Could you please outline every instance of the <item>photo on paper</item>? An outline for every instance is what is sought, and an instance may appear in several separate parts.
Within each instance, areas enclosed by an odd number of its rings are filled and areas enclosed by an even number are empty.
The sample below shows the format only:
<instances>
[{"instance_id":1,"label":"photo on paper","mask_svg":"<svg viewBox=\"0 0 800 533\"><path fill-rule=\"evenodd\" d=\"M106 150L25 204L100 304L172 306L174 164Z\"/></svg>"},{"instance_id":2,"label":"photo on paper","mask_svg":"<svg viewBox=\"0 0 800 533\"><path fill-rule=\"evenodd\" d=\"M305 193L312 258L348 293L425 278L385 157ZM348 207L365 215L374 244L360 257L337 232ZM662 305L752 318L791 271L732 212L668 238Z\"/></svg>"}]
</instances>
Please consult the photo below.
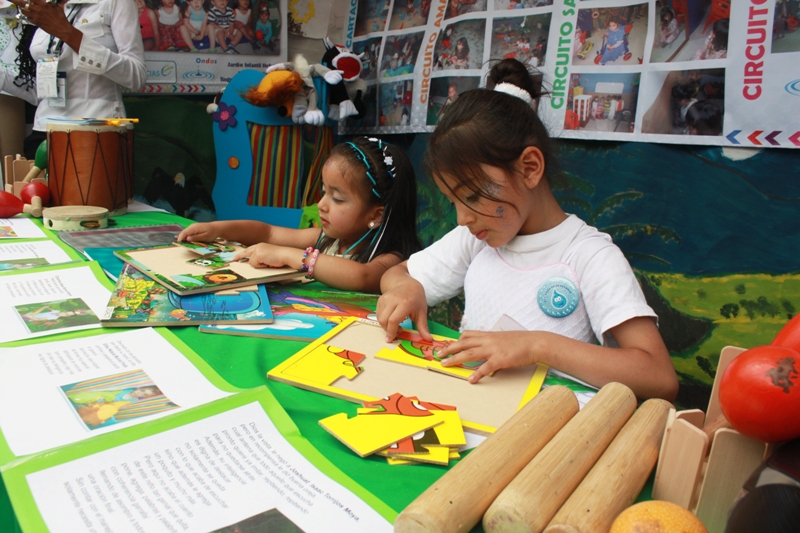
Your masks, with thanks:
<instances>
[{"instance_id":1,"label":"photo on paper","mask_svg":"<svg viewBox=\"0 0 800 533\"><path fill-rule=\"evenodd\" d=\"M368 85L366 92L361 101L366 105L366 110L364 116L360 119L356 119L352 117L348 117L345 122L347 127L375 127L378 122L378 95L377 85Z\"/></svg>"},{"instance_id":2,"label":"photo on paper","mask_svg":"<svg viewBox=\"0 0 800 533\"><path fill-rule=\"evenodd\" d=\"M354 37L362 36L371 33L382 31L386 28L386 24L389 12L389 0L360 0L358 7L354 32Z\"/></svg>"},{"instance_id":3,"label":"photo on paper","mask_svg":"<svg viewBox=\"0 0 800 533\"><path fill-rule=\"evenodd\" d=\"M384 78L410 74L414 73L414 68L424 34L424 32L416 32L416 33L391 36L387 37L384 46L381 66L382 76Z\"/></svg>"},{"instance_id":4,"label":"photo on paper","mask_svg":"<svg viewBox=\"0 0 800 533\"><path fill-rule=\"evenodd\" d=\"M382 37L376 37L354 42L352 48L353 54L361 56L362 68L360 78L366 80L373 80L377 79L378 71L378 60L381 50Z\"/></svg>"},{"instance_id":5,"label":"photo on paper","mask_svg":"<svg viewBox=\"0 0 800 533\"><path fill-rule=\"evenodd\" d=\"M444 18L447 19L470 13L486 11L487 1L489 0L448 0Z\"/></svg>"},{"instance_id":6,"label":"photo on paper","mask_svg":"<svg viewBox=\"0 0 800 533\"><path fill-rule=\"evenodd\" d=\"M439 70L480 68L483 56L486 22L483 18L479 20L469 20L453 23L446 26L437 39L433 61L433 70Z\"/></svg>"},{"instance_id":7,"label":"photo on paper","mask_svg":"<svg viewBox=\"0 0 800 533\"><path fill-rule=\"evenodd\" d=\"M27 328L30 333L38 333L79 326L97 324L99 323L99 319L82 298L71 298L67 299L18 305L13 307Z\"/></svg>"},{"instance_id":8,"label":"photo on paper","mask_svg":"<svg viewBox=\"0 0 800 533\"><path fill-rule=\"evenodd\" d=\"M178 408L179 406L169 400L147 374L141 370L135 370L82 381L60 387L73 410L89 430L103 428Z\"/></svg>"},{"instance_id":9,"label":"photo on paper","mask_svg":"<svg viewBox=\"0 0 800 533\"><path fill-rule=\"evenodd\" d=\"M460 94L468 90L479 88L480 81L480 77L441 77L431 79L430 86L428 107L426 125L436 125L446 112L449 106L457 100Z\"/></svg>"},{"instance_id":10,"label":"photo on paper","mask_svg":"<svg viewBox=\"0 0 800 533\"><path fill-rule=\"evenodd\" d=\"M19 237L11 226L4 226L0 225L0 239L3 238L14 238Z\"/></svg>"},{"instance_id":11,"label":"photo on paper","mask_svg":"<svg viewBox=\"0 0 800 533\"><path fill-rule=\"evenodd\" d=\"M547 42L550 29L551 13L521 17L496 18L493 22L490 53L492 58L514 58L531 67L540 67L544 65L547 47Z\"/></svg>"},{"instance_id":12,"label":"photo on paper","mask_svg":"<svg viewBox=\"0 0 800 533\"><path fill-rule=\"evenodd\" d=\"M797 0L776 0L775 5L772 38L771 53L783 53L800 51L800 9ZM749 42L751 38L759 39L759 31L764 31L764 26L757 30L755 27L748 27L748 45L753 43ZM762 42L766 40L766 36L762 36Z\"/></svg>"},{"instance_id":13,"label":"photo on paper","mask_svg":"<svg viewBox=\"0 0 800 533\"><path fill-rule=\"evenodd\" d=\"M573 48L572 65L606 65L610 66L633 65L642 63L647 35L648 19L648 3L642 3L622 7L583 9L578 10Z\"/></svg>"},{"instance_id":14,"label":"photo on paper","mask_svg":"<svg viewBox=\"0 0 800 533\"><path fill-rule=\"evenodd\" d=\"M699 0L686 0L689 13L702 12L701 18L689 17L687 25L682 4L665 4L657 8L655 15L656 30L650 62L675 62L697 60L723 59L727 57L730 7L730 3L726 0L715 2L699 2ZM756 32L763 32L761 38L766 40L767 28L761 28Z\"/></svg>"},{"instance_id":15,"label":"photo on paper","mask_svg":"<svg viewBox=\"0 0 800 533\"><path fill-rule=\"evenodd\" d=\"M553 0L494 0L494 10L504 10L525 9L539 7L548 6L553 4Z\"/></svg>"},{"instance_id":16,"label":"photo on paper","mask_svg":"<svg viewBox=\"0 0 800 533\"><path fill-rule=\"evenodd\" d=\"M133 0L139 12L140 30L145 51L154 52L223 53L251 55L276 55L280 49L280 32L282 16L278 2L270 0L187 0L183 2L172 0Z\"/></svg>"},{"instance_id":17,"label":"photo on paper","mask_svg":"<svg viewBox=\"0 0 800 533\"><path fill-rule=\"evenodd\" d=\"M229 533L258 532L302 533L305 532L277 509L274 508L269 510L247 518L234 524L215 530L209 533Z\"/></svg>"},{"instance_id":18,"label":"photo on paper","mask_svg":"<svg viewBox=\"0 0 800 533\"><path fill-rule=\"evenodd\" d=\"M46 258L38 257L36 258L24 258L18 259L0 260L0 271L21 270L32 268L49 264Z\"/></svg>"},{"instance_id":19,"label":"photo on paper","mask_svg":"<svg viewBox=\"0 0 800 533\"><path fill-rule=\"evenodd\" d=\"M725 84L725 69L702 69L698 70L673 71L668 73L654 102L646 111L642 120L642 133L681 135L721 136L723 131Z\"/></svg>"},{"instance_id":20,"label":"photo on paper","mask_svg":"<svg viewBox=\"0 0 800 533\"><path fill-rule=\"evenodd\" d=\"M427 24L429 14L431 5L431 0L395 0L390 21L389 30L398 30L407 29L423 26Z\"/></svg>"},{"instance_id":21,"label":"photo on paper","mask_svg":"<svg viewBox=\"0 0 800 533\"><path fill-rule=\"evenodd\" d=\"M633 132L640 81L640 73L611 74L603 73L584 73L571 75L567 103L568 109L565 115L564 130L574 130L629 133Z\"/></svg>"},{"instance_id":22,"label":"photo on paper","mask_svg":"<svg viewBox=\"0 0 800 533\"><path fill-rule=\"evenodd\" d=\"M401 126L408 125L410 120L410 110L413 99L413 79L394 83L385 83L380 85L379 98L379 126Z\"/></svg>"}]
</instances>

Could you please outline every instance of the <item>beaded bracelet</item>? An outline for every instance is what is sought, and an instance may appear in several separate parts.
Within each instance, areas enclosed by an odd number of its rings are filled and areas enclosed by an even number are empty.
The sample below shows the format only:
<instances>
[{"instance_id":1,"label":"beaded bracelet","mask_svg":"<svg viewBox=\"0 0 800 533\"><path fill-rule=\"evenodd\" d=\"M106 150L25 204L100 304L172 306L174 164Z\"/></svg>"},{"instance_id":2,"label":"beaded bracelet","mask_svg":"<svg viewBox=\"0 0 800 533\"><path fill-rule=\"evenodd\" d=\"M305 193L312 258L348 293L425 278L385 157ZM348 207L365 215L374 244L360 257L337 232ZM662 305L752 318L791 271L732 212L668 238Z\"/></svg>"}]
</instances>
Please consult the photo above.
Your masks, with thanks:
<instances>
[{"instance_id":1,"label":"beaded bracelet","mask_svg":"<svg viewBox=\"0 0 800 533\"><path fill-rule=\"evenodd\" d=\"M314 279L314 270L315 266L319 253L319 249L314 249L310 257L308 265L308 271L306 277L309 279Z\"/></svg>"},{"instance_id":2,"label":"beaded bracelet","mask_svg":"<svg viewBox=\"0 0 800 533\"><path fill-rule=\"evenodd\" d=\"M306 259L309 255L315 249L312 247L307 247L303 253L303 256L301 260L301 266L300 271L304 272L308 271L308 266L306 263Z\"/></svg>"}]
</instances>

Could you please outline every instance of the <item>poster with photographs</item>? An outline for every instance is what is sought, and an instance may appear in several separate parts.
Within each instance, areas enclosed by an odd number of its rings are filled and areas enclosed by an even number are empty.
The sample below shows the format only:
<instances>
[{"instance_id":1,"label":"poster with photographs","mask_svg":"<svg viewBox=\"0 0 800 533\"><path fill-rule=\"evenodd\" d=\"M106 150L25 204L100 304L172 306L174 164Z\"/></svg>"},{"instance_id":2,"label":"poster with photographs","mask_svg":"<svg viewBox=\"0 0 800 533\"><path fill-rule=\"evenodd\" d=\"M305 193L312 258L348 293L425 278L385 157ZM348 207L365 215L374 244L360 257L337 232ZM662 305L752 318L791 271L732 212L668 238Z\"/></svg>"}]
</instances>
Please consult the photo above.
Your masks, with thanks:
<instances>
[{"instance_id":1,"label":"poster with photographs","mask_svg":"<svg viewBox=\"0 0 800 533\"><path fill-rule=\"evenodd\" d=\"M554 136L565 138L731 146L800 147L800 123L789 110L800 105L800 0L351 0L343 45L362 57L361 81L368 87L363 93L366 114L340 121L340 134L430 132L462 92L483 86L493 60L516 58L541 74L546 93L536 105L540 116Z\"/></svg>"},{"instance_id":2,"label":"poster with photographs","mask_svg":"<svg viewBox=\"0 0 800 533\"><path fill-rule=\"evenodd\" d=\"M145 51L147 79L141 93L219 93L236 73L244 69L264 70L269 65L287 60L288 21L297 24L287 18L288 10L287 0L134 0L140 14L139 20ZM295 27L295 32L304 33Z\"/></svg>"}]
</instances>

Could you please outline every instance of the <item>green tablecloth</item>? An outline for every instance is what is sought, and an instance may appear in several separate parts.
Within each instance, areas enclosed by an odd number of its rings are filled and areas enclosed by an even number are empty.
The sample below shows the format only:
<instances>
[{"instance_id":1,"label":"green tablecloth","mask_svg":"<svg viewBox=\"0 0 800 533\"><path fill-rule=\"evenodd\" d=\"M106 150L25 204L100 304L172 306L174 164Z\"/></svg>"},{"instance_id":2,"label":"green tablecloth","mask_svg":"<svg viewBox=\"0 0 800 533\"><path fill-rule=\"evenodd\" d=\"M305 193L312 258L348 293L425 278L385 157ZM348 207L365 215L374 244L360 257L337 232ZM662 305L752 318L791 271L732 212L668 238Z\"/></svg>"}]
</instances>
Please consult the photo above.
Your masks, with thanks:
<instances>
[{"instance_id":1,"label":"green tablecloth","mask_svg":"<svg viewBox=\"0 0 800 533\"><path fill-rule=\"evenodd\" d=\"M384 458L376 457L360 458L328 433L317 423L320 419L344 411L354 416L357 404L307 391L267 379L266 375L269 370L304 347L308 343L292 341L200 333L196 327L178 327L170 329L215 369L223 378L236 387L249 388L266 384L306 438L321 452L354 480L398 512L448 470L443 467L429 465L389 466ZM117 227L127 227L177 223L187 225L192 221L170 214L148 212L128 214L115 219ZM0 532L18 531L13 512L4 485L0 489ZM432 323L432 332L451 336L455 332ZM649 500L652 478L639 498Z\"/></svg>"}]
</instances>

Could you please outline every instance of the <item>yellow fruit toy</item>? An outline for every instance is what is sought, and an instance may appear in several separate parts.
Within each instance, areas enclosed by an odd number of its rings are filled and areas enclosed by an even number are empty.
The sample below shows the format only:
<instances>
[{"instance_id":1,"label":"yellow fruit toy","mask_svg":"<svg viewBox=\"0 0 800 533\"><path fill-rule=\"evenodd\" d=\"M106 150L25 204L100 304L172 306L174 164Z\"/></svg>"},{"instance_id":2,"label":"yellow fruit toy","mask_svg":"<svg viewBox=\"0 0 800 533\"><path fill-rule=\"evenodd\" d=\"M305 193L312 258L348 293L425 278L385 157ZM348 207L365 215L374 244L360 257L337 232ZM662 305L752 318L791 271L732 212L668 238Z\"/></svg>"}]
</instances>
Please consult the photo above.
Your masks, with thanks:
<instances>
[{"instance_id":1,"label":"yellow fruit toy","mask_svg":"<svg viewBox=\"0 0 800 533\"><path fill-rule=\"evenodd\" d=\"M708 533L707 529L695 515L682 506L667 501L654 500L640 502L626 509L618 515L611 527L609 533Z\"/></svg>"}]
</instances>

